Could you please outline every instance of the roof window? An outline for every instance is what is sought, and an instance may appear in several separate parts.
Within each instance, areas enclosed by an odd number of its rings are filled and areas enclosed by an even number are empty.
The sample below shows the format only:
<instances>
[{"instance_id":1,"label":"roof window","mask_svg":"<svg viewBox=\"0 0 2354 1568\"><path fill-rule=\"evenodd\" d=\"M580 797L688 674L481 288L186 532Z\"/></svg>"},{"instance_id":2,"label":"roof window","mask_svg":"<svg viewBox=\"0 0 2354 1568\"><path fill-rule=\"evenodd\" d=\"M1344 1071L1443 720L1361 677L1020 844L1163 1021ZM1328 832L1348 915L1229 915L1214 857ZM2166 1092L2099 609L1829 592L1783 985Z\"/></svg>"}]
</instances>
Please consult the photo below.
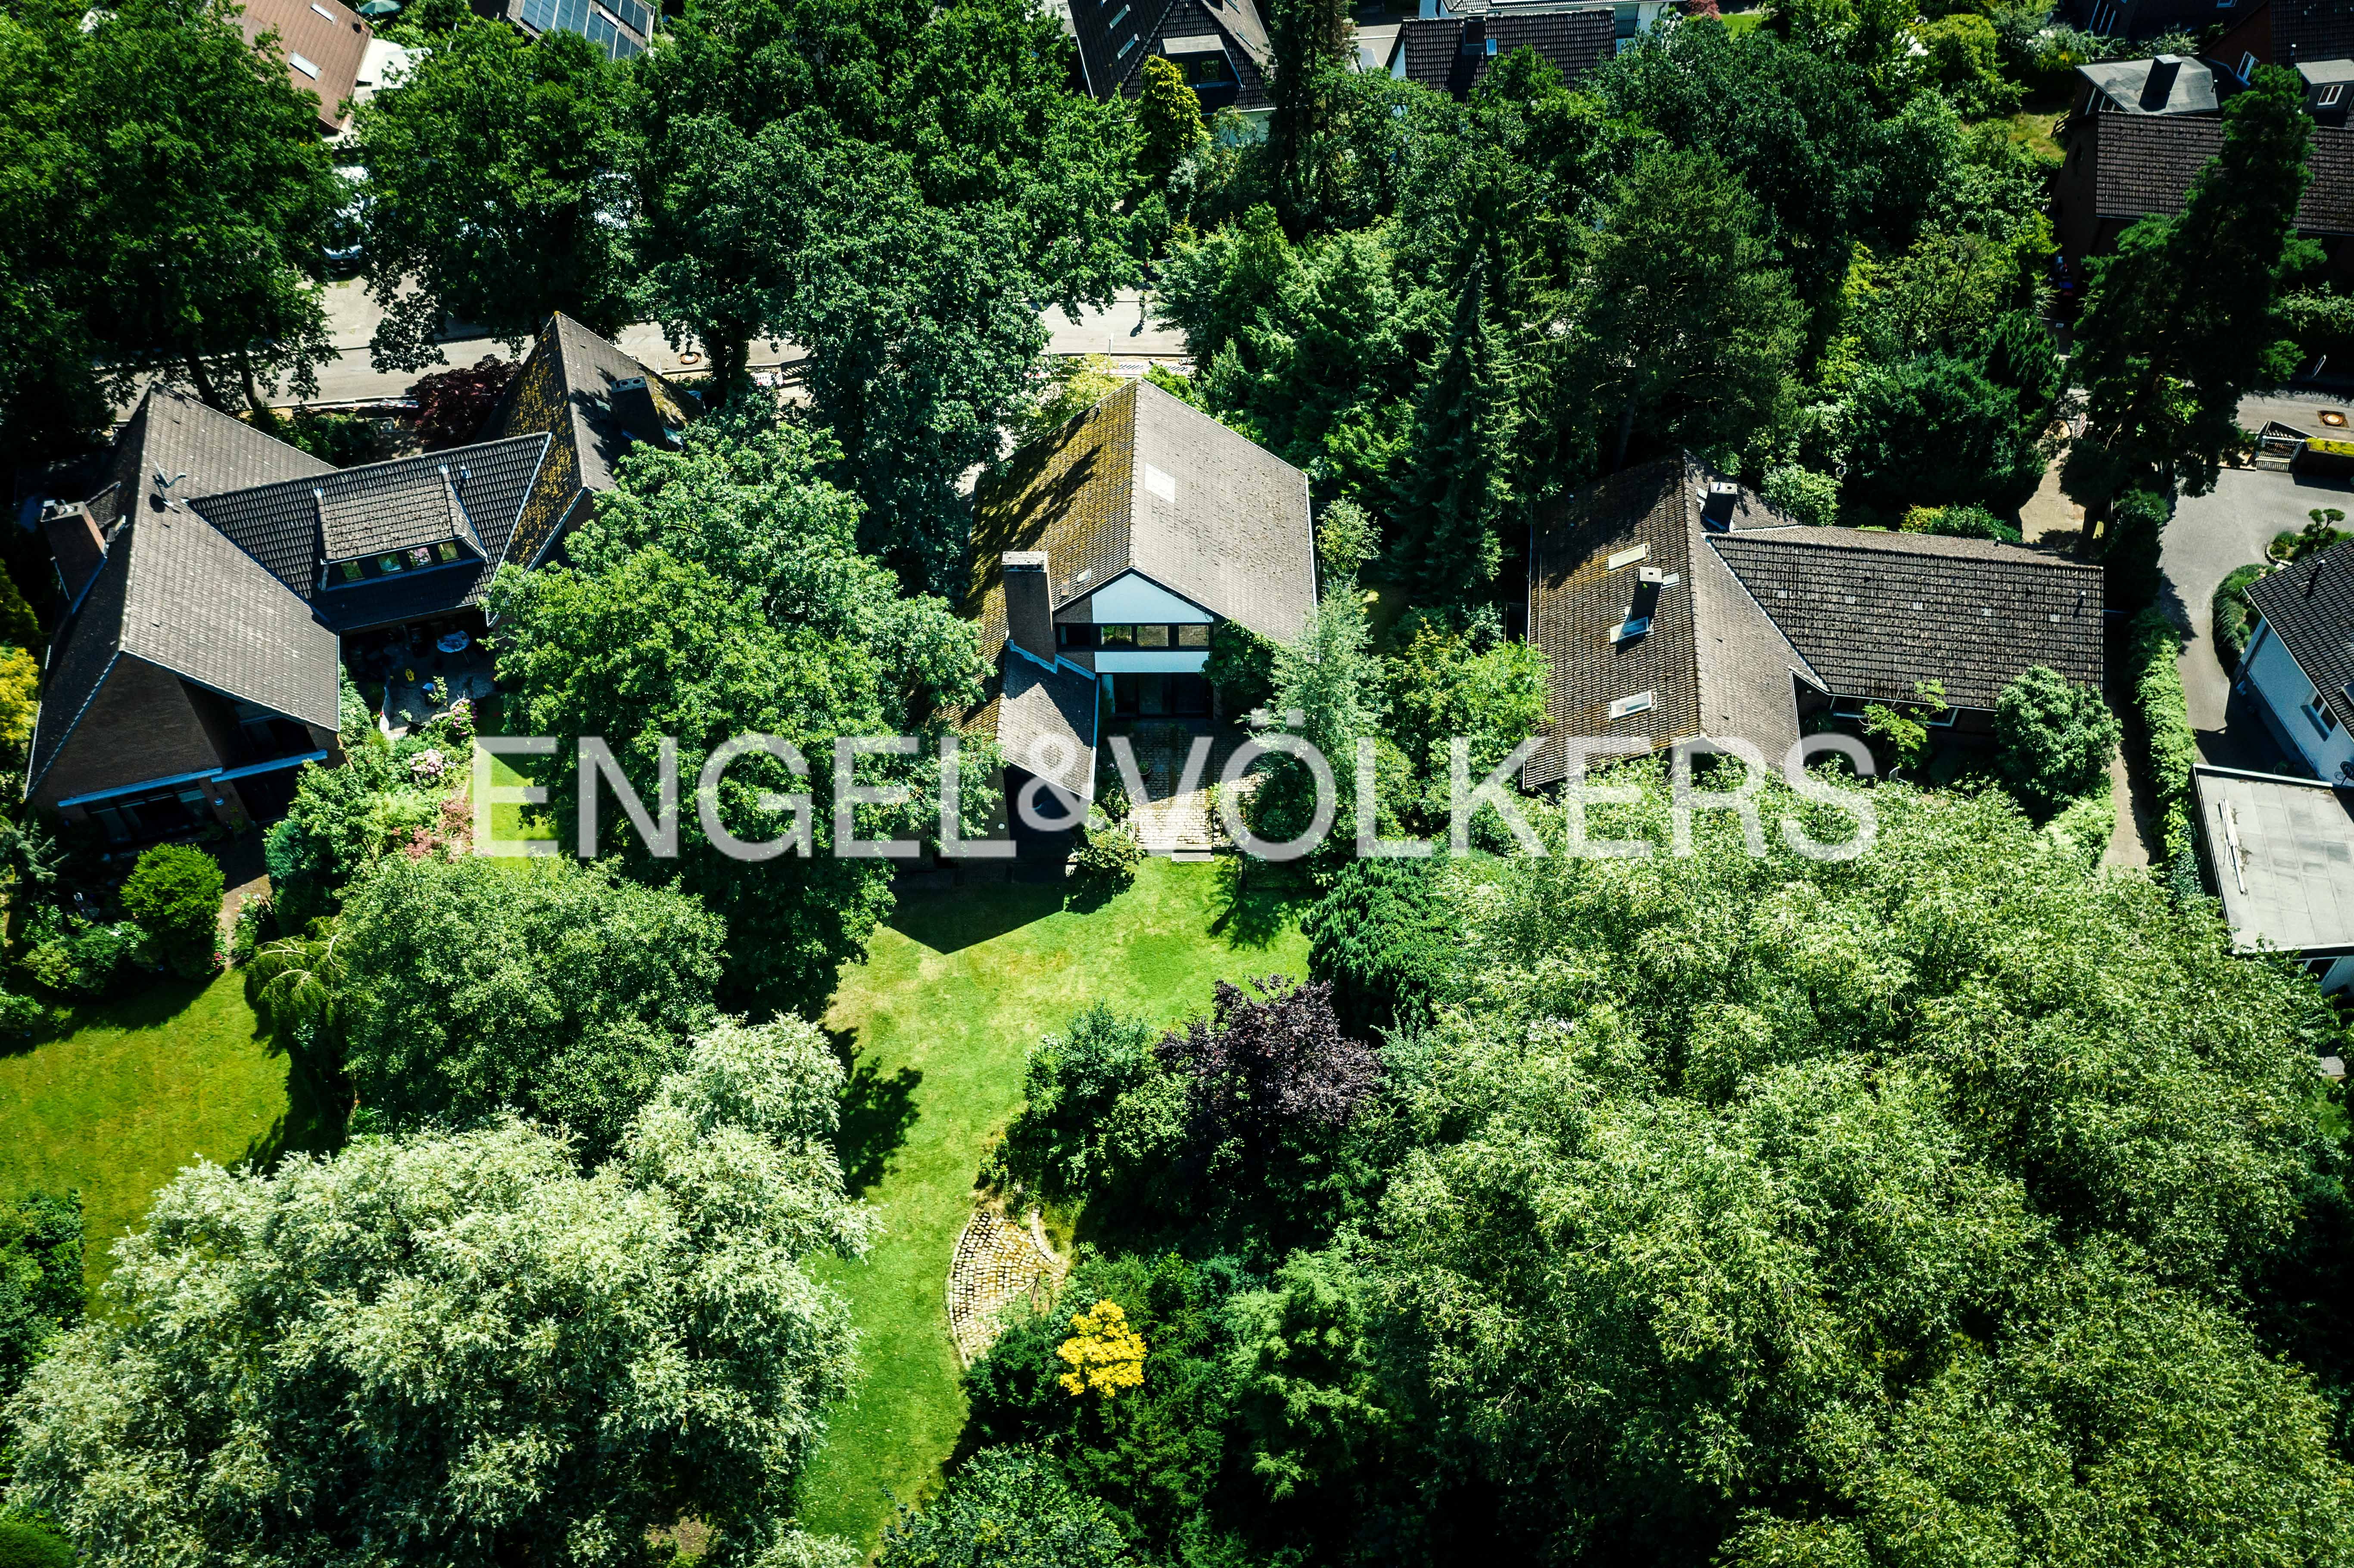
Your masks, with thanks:
<instances>
[{"instance_id":1,"label":"roof window","mask_svg":"<svg viewBox=\"0 0 2354 1568\"><path fill-rule=\"evenodd\" d=\"M320 75L320 68L301 54L289 54L287 62L294 69L313 79L317 79Z\"/></svg>"},{"instance_id":2,"label":"roof window","mask_svg":"<svg viewBox=\"0 0 2354 1568\"><path fill-rule=\"evenodd\" d=\"M1609 631L1609 641L1614 643L1626 642L1640 637L1647 632L1651 623L1652 617L1648 616L1630 616Z\"/></svg>"},{"instance_id":3,"label":"roof window","mask_svg":"<svg viewBox=\"0 0 2354 1568\"><path fill-rule=\"evenodd\" d=\"M1650 547L1646 543L1614 553L1607 557L1606 571L1613 572L1649 558Z\"/></svg>"},{"instance_id":4,"label":"roof window","mask_svg":"<svg viewBox=\"0 0 2354 1568\"><path fill-rule=\"evenodd\" d=\"M1608 718L1616 720L1651 711L1655 705L1655 691L1647 691L1615 700L1608 705Z\"/></svg>"}]
</instances>

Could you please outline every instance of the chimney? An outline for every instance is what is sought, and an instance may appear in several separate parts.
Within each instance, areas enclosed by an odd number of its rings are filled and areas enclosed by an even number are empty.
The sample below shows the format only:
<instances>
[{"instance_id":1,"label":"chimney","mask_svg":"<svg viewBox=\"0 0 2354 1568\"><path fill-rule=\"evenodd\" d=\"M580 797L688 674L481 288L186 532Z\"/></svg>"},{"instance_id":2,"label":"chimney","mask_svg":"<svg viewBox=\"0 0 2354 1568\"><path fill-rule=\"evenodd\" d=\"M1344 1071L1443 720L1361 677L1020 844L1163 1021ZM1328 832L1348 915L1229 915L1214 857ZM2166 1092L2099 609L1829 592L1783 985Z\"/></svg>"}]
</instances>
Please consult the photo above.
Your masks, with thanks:
<instances>
[{"instance_id":1,"label":"chimney","mask_svg":"<svg viewBox=\"0 0 2354 1568\"><path fill-rule=\"evenodd\" d=\"M1001 558L1009 640L1018 648L1050 664L1056 657L1047 552L1043 551L1008 551Z\"/></svg>"},{"instance_id":2,"label":"chimney","mask_svg":"<svg viewBox=\"0 0 2354 1568\"><path fill-rule=\"evenodd\" d=\"M1486 17L1482 16L1466 18L1462 29L1460 50L1464 55L1478 55L1485 53L1487 48Z\"/></svg>"},{"instance_id":3,"label":"chimney","mask_svg":"<svg viewBox=\"0 0 2354 1568\"><path fill-rule=\"evenodd\" d=\"M2140 106L2146 112L2162 112L2170 98L2172 90L2183 62L2181 57L2168 54L2158 56L2151 61L2140 99Z\"/></svg>"},{"instance_id":4,"label":"chimney","mask_svg":"<svg viewBox=\"0 0 2354 1568\"><path fill-rule=\"evenodd\" d=\"M1739 499L1739 487L1728 482L1718 481L1711 483L1702 503L1702 516L1704 527L1712 531L1730 531L1734 514Z\"/></svg>"},{"instance_id":5,"label":"chimney","mask_svg":"<svg viewBox=\"0 0 2354 1568\"><path fill-rule=\"evenodd\" d=\"M619 425L631 438L666 447L671 444L668 431L644 376L631 376L614 382L610 397L610 406Z\"/></svg>"}]
</instances>

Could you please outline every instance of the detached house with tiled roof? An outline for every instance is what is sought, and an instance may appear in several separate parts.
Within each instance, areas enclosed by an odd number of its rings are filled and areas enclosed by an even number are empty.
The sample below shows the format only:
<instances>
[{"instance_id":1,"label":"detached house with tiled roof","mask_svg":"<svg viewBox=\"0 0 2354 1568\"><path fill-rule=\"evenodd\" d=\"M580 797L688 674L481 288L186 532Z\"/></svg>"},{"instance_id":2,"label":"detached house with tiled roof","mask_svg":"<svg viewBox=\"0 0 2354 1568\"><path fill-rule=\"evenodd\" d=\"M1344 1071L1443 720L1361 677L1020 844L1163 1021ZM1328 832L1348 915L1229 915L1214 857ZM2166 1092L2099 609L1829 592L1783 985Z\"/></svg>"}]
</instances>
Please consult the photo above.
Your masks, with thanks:
<instances>
[{"instance_id":1,"label":"detached house with tiled roof","mask_svg":"<svg viewBox=\"0 0 2354 1568\"><path fill-rule=\"evenodd\" d=\"M1390 75L1462 100L1468 98L1498 60L1525 47L1555 68L1565 82L1574 85L1617 51L1617 10L1609 5L1516 5L1469 16L1451 14L1404 20L1390 48L1386 68Z\"/></svg>"},{"instance_id":2,"label":"detached house with tiled roof","mask_svg":"<svg viewBox=\"0 0 2354 1568\"><path fill-rule=\"evenodd\" d=\"M2260 617L2237 669L2236 684L2255 698L2277 740L2318 779L2354 784L2354 546L2341 545L2260 578L2248 591L2249 603Z\"/></svg>"},{"instance_id":3,"label":"detached house with tiled roof","mask_svg":"<svg viewBox=\"0 0 2354 1568\"><path fill-rule=\"evenodd\" d=\"M1232 107L1254 126L1262 126L1271 112L1272 51L1264 17L1256 0L1056 0L1054 6L1076 43L1077 86L1097 100L1141 96L1144 63L1154 57L1167 58L1180 69L1207 114Z\"/></svg>"},{"instance_id":4,"label":"detached house with tiled roof","mask_svg":"<svg viewBox=\"0 0 2354 1568\"><path fill-rule=\"evenodd\" d=\"M2104 678L2103 578L2098 568L1989 541L1795 524L1746 491L1681 456L1618 473L1561 503L1532 540L1529 639L1546 653L1551 672L1547 735L1522 775L1531 789L1558 784L1568 773L1564 738L1612 738L1649 751L1695 739L1750 741L1776 766L1816 713L1857 714L1869 702L1914 703L1919 682L1941 683L1950 706L1932 722L1964 731L1988 730L2000 688L2035 664L2098 689Z\"/></svg>"},{"instance_id":5,"label":"detached house with tiled roof","mask_svg":"<svg viewBox=\"0 0 2354 1568\"><path fill-rule=\"evenodd\" d=\"M25 789L30 802L129 842L182 831L207 818L235 824L281 810L300 764L335 758L342 640L415 625L480 627L482 599L498 566L538 567L552 554L631 440L664 440L684 417L677 395L611 344L558 315L545 329L480 442L447 450L339 471L223 413L165 388L150 390L105 457L90 495L47 504L41 514L66 609L52 636Z\"/></svg>"},{"instance_id":6,"label":"detached house with tiled roof","mask_svg":"<svg viewBox=\"0 0 2354 1568\"><path fill-rule=\"evenodd\" d=\"M1009 766L1009 789L1039 777L1067 800L1090 800L1101 723L1207 721L1214 697L1204 673L1214 627L1229 620L1274 642L1298 640L1316 603L1316 572L1306 475L1157 386L1139 380L1114 391L1086 414L1023 449L975 496L975 580L967 604L992 673L986 697L967 727L995 739Z\"/></svg>"}]
</instances>

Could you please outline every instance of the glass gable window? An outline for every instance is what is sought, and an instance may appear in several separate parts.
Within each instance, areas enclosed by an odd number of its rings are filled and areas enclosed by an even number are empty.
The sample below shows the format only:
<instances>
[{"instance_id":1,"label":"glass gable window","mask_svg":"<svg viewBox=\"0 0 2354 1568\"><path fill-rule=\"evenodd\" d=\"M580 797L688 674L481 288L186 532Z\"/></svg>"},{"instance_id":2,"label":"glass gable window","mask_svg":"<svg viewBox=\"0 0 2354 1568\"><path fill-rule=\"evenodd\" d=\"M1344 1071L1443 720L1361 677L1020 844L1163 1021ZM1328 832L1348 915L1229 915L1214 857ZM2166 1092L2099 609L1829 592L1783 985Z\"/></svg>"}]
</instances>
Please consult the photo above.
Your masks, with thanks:
<instances>
[{"instance_id":1,"label":"glass gable window","mask_svg":"<svg viewBox=\"0 0 2354 1568\"><path fill-rule=\"evenodd\" d=\"M1206 623L1112 623L1094 624L1064 623L1057 626L1057 644L1063 648L1097 648L1124 650L1204 650L1209 648L1211 627Z\"/></svg>"},{"instance_id":2,"label":"glass gable window","mask_svg":"<svg viewBox=\"0 0 2354 1568\"><path fill-rule=\"evenodd\" d=\"M405 557L400 554L396 552L379 556L376 561L377 569L381 573L388 575L403 571L406 567Z\"/></svg>"}]
</instances>

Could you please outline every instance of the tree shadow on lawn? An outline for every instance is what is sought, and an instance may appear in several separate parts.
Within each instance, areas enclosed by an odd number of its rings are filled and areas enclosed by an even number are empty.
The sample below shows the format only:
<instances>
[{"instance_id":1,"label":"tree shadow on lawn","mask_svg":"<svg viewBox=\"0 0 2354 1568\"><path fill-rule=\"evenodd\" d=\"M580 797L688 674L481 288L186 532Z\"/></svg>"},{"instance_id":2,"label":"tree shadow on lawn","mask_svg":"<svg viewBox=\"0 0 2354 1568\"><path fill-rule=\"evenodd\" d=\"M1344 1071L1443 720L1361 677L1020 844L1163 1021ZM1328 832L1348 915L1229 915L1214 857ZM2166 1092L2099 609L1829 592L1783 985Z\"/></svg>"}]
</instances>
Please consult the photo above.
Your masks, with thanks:
<instances>
[{"instance_id":1,"label":"tree shadow on lawn","mask_svg":"<svg viewBox=\"0 0 2354 1568\"><path fill-rule=\"evenodd\" d=\"M141 991L118 996L77 1001L51 1010L51 1019L22 1038L0 1046L0 1056L24 1054L91 1027L133 1031L160 1027L186 1012L207 988L209 980L187 980L160 978Z\"/></svg>"},{"instance_id":2,"label":"tree shadow on lawn","mask_svg":"<svg viewBox=\"0 0 2354 1568\"><path fill-rule=\"evenodd\" d=\"M1007 934L1063 909L1066 889L1059 884L1009 884L960 888L947 892L902 894L886 925L928 949L945 956Z\"/></svg>"},{"instance_id":3,"label":"tree shadow on lawn","mask_svg":"<svg viewBox=\"0 0 2354 1568\"><path fill-rule=\"evenodd\" d=\"M270 1054L286 1058L288 1068L288 1110L274 1120L270 1129L249 1140L241 1160L259 1172L271 1170L289 1153L333 1154L345 1141L344 1114L336 1107L332 1095L322 1090L302 1064L272 1042Z\"/></svg>"},{"instance_id":4,"label":"tree shadow on lawn","mask_svg":"<svg viewBox=\"0 0 2354 1568\"><path fill-rule=\"evenodd\" d=\"M1218 885L1214 899L1215 916L1208 929L1237 948L1265 948L1270 946L1296 917L1299 911L1315 900L1315 893L1304 872L1240 856L1222 856L1217 866Z\"/></svg>"},{"instance_id":5,"label":"tree shadow on lawn","mask_svg":"<svg viewBox=\"0 0 2354 1568\"><path fill-rule=\"evenodd\" d=\"M913 1097L923 1077L921 1071L904 1065L885 1075L873 1060L859 1061L854 1031L826 1032L849 1071L842 1100L836 1147L848 1193L855 1199L878 1184L886 1172L889 1158L903 1146L918 1115Z\"/></svg>"}]
</instances>

